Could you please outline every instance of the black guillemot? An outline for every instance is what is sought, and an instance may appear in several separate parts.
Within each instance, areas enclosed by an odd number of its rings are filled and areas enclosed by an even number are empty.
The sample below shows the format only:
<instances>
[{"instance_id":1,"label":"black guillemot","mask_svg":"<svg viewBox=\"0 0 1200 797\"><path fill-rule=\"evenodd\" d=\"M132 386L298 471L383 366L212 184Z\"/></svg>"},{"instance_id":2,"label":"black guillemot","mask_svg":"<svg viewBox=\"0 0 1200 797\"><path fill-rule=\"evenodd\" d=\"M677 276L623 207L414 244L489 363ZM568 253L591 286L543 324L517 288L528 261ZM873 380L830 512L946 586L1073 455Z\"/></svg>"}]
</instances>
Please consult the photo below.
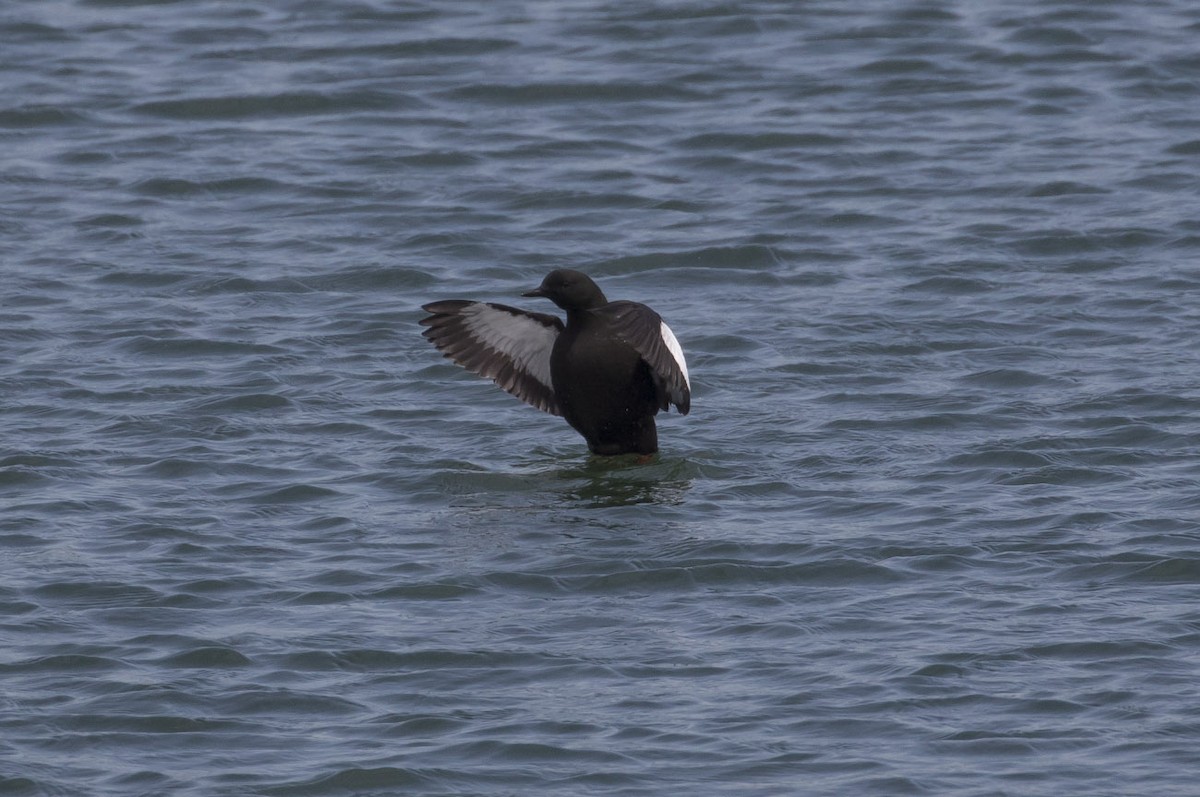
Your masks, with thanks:
<instances>
[{"instance_id":1,"label":"black guillemot","mask_svg":"<svg viewBox=\"0 0 1200 797\"><path fill-rule=\"evenodd\" d=\"M609 302L593 280L579 271L561 269L550 272L538 288L522 295L547 298L566 312L566 323L555 316L493 303L458 300L438 301L422 306L431 315L421 320L425 335L446 357L480 376L492 378L501 388L542 411L561 416L584 437L591 452L598 455L653 454L658 450L655 414L673 404L685 416L690 410L690 382L684 355L676 337L659 315L645 305L630 301Z\"/></svg>"}]
</instances>

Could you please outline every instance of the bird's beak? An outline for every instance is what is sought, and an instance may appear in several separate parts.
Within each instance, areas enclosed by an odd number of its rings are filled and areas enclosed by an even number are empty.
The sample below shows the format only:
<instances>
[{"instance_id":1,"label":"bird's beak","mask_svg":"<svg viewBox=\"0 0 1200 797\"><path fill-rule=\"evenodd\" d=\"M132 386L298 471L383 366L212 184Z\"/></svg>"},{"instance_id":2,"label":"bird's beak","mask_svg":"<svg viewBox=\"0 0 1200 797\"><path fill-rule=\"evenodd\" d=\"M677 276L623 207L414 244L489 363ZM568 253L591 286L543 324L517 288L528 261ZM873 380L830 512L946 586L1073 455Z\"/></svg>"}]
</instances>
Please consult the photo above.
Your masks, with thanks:
<instances>
[{"instance_id":1,"label":"bird's beak","mask_svg":"<svg viewBox=\"0 0 1200 797\"><path fill-rule=\"evenodd\" d=\"M543 297L546 295L544 291L541 287L539 287L522 294L523 297Z\"/></svg>"}]
</instances>

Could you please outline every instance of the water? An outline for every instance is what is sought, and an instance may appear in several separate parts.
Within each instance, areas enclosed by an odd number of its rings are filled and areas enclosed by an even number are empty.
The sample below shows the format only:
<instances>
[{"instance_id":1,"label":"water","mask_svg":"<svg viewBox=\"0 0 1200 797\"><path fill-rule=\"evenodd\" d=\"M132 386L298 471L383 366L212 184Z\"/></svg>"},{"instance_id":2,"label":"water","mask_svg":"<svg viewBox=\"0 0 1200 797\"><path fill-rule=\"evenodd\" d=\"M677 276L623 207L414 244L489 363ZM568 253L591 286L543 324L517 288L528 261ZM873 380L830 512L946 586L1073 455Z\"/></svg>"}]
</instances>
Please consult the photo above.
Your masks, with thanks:
<instances>
[{"instance_id":1,"label":"water","mask_svg":"<svg viewBox=\"0 0 1200 797\"><path fill-rule=\"evenodd\" d=\"M0 795L667 795L1191 795L1200 761L1200 216L1200 12L1189 2L547 3L23 2L0 9L0 549ZM422 301L474 297L551 309L518 296L559 265L588 270L611 297L644 300L666 317L690 356L694 412L660 421L661 457L647 465L591 459L570 429L446 363L419 335Z\"/></svg>"}]
</instances>

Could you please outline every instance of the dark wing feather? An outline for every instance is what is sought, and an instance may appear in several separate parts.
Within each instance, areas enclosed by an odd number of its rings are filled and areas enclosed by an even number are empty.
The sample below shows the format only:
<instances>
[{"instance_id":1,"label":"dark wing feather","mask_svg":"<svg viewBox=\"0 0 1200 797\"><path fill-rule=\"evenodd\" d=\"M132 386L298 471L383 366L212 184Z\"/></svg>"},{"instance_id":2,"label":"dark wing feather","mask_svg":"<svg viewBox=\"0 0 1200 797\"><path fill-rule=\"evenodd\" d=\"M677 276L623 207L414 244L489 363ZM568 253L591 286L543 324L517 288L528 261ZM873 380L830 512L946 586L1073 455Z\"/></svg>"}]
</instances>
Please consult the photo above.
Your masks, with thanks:
<instances>
[{"instance_id":1,"label":"dark wing feather","mask_svg":"<svg viewBox=\"0 0 1200 797\"><path fill-rule=\"evenodd\" d=\"M530 405L554 415L562 415L554 393L550 369L550 354L564 323L556 316L526 311L500 304L455 300L446 300L423 305L423 309L432 314L420 321L426 328L423 333L446 357L479 375L493 379L501 388Z\"/></svg>"},{"instance_id":2,"label":"dark wing feather","mask_svg":"<svg viewBox=\"0 0 1200 797\"><path fill-rule=\"evenodd\" d=\"M670 404L674 404L680 413L686 415L690 409L690 383L685 359L681 348L672 331L655 311L640 303L628 301L615 301L593 311L609 320L617 337L632 346L650 367L662 410L668 410Z\"/></svg>"}]
</instances>

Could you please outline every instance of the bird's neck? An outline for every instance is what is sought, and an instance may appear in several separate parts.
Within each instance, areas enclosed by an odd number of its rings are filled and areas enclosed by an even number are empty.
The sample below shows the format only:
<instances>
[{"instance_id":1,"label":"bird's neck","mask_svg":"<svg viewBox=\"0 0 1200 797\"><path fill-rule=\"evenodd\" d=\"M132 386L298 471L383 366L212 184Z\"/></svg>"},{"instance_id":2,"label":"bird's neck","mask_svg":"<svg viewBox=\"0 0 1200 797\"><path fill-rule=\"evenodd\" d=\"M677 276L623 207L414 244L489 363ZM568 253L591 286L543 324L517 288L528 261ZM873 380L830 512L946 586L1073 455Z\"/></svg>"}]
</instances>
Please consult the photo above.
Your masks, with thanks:
<instances>
[{"instance_id":1,"label":"bird's neck","mask_svg":"<svg viewBox=\"0 0 1200 797\"><path fill-rule=\"evenodd\" d=\"M608 301L601 291L597 290L594 295L589 297L584 305L579 305L563 308L567 314L568 320L574 320L579 321L588 315L590 311L607 305Z\"/></svg>"},{"instance_id":2,"label":"bird's neck","mask_svg":"<svg viewBox=\"0 0 1200 797\"><path fill-rule=\"evenodd\" d=\"M570 325L578 325L583 323L590 315L591 308L580 308L571 308L566 310L567 322Z\"/></svg>"}]
</instances>

